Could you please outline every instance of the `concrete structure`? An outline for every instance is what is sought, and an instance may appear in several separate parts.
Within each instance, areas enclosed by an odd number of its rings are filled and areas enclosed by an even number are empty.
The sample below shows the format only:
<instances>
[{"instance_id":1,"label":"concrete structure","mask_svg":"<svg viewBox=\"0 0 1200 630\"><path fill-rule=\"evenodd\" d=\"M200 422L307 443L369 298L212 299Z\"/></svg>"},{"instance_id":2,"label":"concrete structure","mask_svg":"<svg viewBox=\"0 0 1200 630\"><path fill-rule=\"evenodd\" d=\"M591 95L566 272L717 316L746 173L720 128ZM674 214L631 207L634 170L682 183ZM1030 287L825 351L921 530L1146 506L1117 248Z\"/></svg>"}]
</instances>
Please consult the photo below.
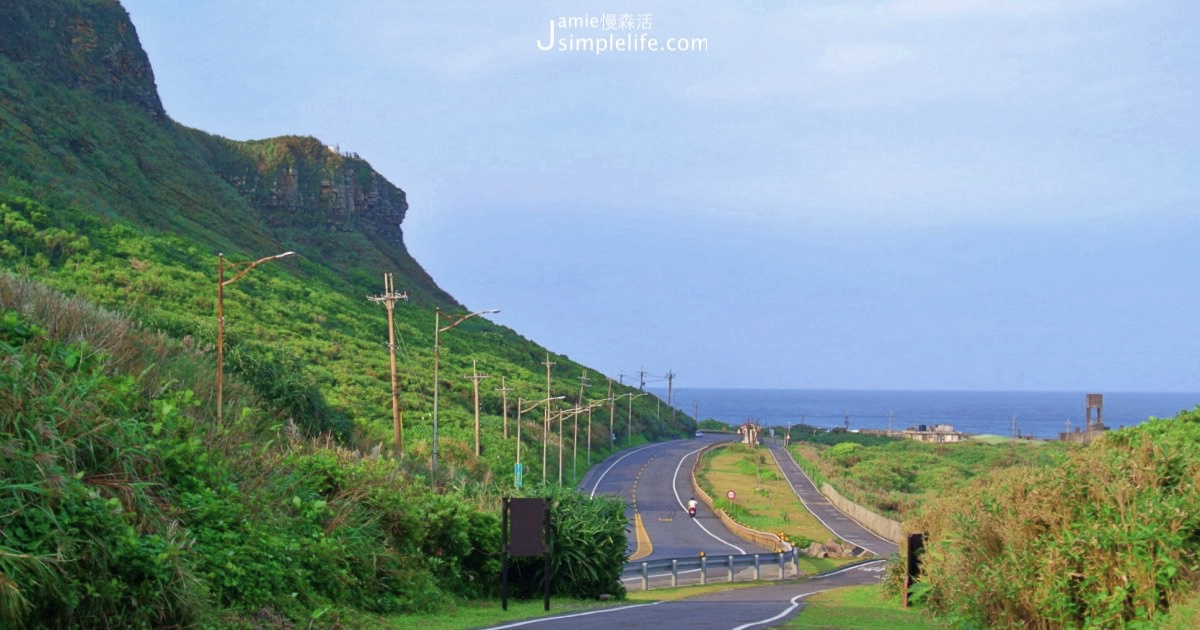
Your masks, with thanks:
<instances>
[{"instance_id":1,"label":"concrete structure","mask_svg":"<svg viewBox=\"0 0 1200 630\"><path fill-rule=\"evenodd\" d=\"M919 441L937 443L947 443L960 442L966 440L968 436L964 433L955 431L952 425L946 424L937 424L935 425L919 425L916 427L910 427L904 430L902 434L905 438Z\"/></svg>"}]
</instances>

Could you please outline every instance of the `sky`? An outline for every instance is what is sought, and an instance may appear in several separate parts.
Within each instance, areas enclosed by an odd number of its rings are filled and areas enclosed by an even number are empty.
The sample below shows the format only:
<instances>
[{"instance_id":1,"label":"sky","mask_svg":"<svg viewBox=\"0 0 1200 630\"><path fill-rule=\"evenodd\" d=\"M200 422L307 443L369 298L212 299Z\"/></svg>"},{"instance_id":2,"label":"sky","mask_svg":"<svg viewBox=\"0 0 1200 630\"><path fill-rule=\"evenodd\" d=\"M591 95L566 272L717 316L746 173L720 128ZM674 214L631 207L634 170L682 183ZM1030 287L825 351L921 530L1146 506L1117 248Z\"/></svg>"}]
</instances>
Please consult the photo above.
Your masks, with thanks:
<instances>
[{"instance_id":1,"label":"sky","mask_svg":"<svg viewBox=\"0 0 1200 630\"><path fill-rule=\"evenodd\" d=\"M648 0L565 2L204 1L123 0L151 62L167 114L186 125L241 141L296 133L359 155L409 196L404 243L440 286L472 310L502 309L490 319L615 379L659 385L670 371L676 387L1200 392L1200 109L1200 3L1184 0L907 0L661 2Z\"/></svg>"}]
</instances>

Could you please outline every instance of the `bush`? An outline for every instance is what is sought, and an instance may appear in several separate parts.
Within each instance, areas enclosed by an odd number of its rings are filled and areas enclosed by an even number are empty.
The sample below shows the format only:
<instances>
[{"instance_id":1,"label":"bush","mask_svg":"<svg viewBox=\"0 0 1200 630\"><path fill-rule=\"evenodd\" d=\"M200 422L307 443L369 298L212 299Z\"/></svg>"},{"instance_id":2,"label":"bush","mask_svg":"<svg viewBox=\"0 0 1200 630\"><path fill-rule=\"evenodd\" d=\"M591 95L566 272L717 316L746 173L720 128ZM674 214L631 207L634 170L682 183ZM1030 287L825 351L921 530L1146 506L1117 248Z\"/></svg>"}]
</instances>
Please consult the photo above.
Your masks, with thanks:
<instances>
[{"instance_id":1,"label":"bush","mask_svg":"<svg viewBox=\"0 0 1200 630\"><path fill-rule=\"evenodd\" d=\"M932 607L952 616L989 627L1110 627L1157 624L1175 601L1200 588L1200 436L1200 410L1169 420L1150 420L1140 426L1118 430L1071 454L1059 467L1015 468L982 480L929 506L908 528L928 534L923 573Z\"/></svg>"}]
</instances>

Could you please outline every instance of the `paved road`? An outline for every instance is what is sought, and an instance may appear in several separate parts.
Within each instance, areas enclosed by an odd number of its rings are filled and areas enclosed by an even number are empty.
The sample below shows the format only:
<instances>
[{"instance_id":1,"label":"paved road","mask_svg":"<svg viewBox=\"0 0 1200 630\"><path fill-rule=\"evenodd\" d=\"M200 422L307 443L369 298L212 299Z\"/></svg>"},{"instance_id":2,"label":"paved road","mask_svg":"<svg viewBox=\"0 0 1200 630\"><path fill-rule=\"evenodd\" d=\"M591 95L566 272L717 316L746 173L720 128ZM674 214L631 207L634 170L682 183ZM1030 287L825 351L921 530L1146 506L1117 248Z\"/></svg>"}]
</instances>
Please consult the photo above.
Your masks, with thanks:
<instances>
[{"instance_id":1,"label":"paved road","mask_svg":"<svg viewBox=\"0 0 1200 630\"><path fill-rule=\"evenodd\" d=\"M652 444L614 455L590 471L579 486L581 490L592 495L607 494L622 497L626 503L626 515L634 526L629 533L629 552L631 560L649 560L698 556L702 552L709 557L733 554L771 553L775 551L747 542L735 536L702 504L695 519L687 516L685 505L691 494L691 468L699 450L717 441L730 441L732 437L708 435L702 438ZM639 544L639 521L643 538Z\"/></svg>"},{"instance_id":2,"label":"paved road","mask_svg":"<svg viewBox=\"0 0 1200 630\"><path fill-rule=\"evenodd\" d=\"M853 543L878 556L886 558L898 551L897 544L875 534L835 508L818 490L808 476L804 474L792 457L777 440L767 443L771 454L796 494L808 510L841 539Z\"/></svg>"},{"instance_id":3,"label":"paved road","mask_svg":"<svg viewBox=\"0 0 1200 630\"><path fill-rule=\"evenodd\" d=\"M760 552L726 532L711 514L701 514L693 522L682 509L690 489L689 473L692 460L703 446L726 437L708 437L696 440L683 440L649 445L613 456L587 476L580 488L589 493L617 495L625 498L629 517L641 516L654 551L649 557L681 557L697 553L697 547L710 555L729 554L731 547L740 547L748 553ZM736 630L773 626L798 613L806 596L841 586L877 583L882 577L885 562L881 559L808 579L787 581L765 586L724 591L677 601L623 606L591 612L567 614L497 626L493 630L513 628L582 629L636 628L675 626L687 628L716 628ZM878 537L836 510L819 492L780 444L770 444L770 451L799 498L837 536L885 558L896 552L896 544ZM636 531L631 537L631 549L637 549Z\"/></svg>"},{"instance_id":4,"label":"paved road","mask_svg":"<svg viewBox=\"0 0 1200 630\"><path fill-rule=\"evenodd\" d=\"M883 562L878 561L807 580L783 582L773 585L724 591L678 601L638 604L584 613L567 614L497 626L491 630L514 628L596 630L615 628L646 628L719 629L743 630L758 627L771 627L796 614L800 609L803 598L822 591L843 586L877 582L882 574Z\"/></svg>"}]
</instances>

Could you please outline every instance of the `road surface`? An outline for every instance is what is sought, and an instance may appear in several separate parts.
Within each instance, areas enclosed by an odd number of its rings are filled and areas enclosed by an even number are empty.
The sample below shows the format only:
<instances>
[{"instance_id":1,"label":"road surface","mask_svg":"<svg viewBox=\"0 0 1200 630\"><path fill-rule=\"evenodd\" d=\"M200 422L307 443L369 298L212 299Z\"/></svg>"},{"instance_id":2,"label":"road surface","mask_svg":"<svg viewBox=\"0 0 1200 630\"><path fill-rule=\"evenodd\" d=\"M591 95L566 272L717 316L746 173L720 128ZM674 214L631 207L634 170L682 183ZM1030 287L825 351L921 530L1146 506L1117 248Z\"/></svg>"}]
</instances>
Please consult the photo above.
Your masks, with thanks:
<instances>
[{"instance_id":1,"label":"road surface","mask_svg":"<svg viewBox=\"0 0 1200 630\"><path fill-rule=\"evenodd\" d=\"M633 526L629 533L629 556L631 560L648 560L695 557L702 552L709 557L733 554L774 553L774 549L765 548L745 541L730 533L709 509L701 503L696 518L688 517L685 506L692 493L691 470L698 451L716 442L733 440L731 436L707 435L701 438L650 444L613 455L588 473L580 484L580 490L590 495L611 495L620 497L626 502L626 515Z\"/></svg>"},{"instance_id":2,"label":"road surface","mask_svg":"<svg viewBox=\"0 0 1200 630\"><path fill-rule=\"evenodd\" d=\"M839 538L853 543L881 558L815 577L703 595L679 601L634 604L581 613L571 613L497 626L493 630L519 628L588 630L593 629L660 627L746 629L773 626L798 613L805 597L840 586L878 583L883 577L885 559L898 550L894 542L882 539L835 509L819 492L780 444L772 443L767 447L801 502ZM609 494L625 498L630 521L640 520L643 525L630 535L630 553L645 553L644 559L694 556L703 550L708 556L733 554L770 552L735 538L704 506L696 519L688 519L684 506L691 492L690 470L698 450L714 442L732 439L721 435L696 439L652 444L614 455L584 477L581 490L590 494Z\"/></svg>"},{"instance_id":3,"label":"road surface","mask_svg":"<svg viewBox=\"0 0 1200 630\"><path fill-rule=\"evenodd\" d=\"M535 630L598 630L616 628L660 628L745 630L758 627L771 627L797 614L805 597L836 587L878 582L885 566L881 561L860 565L822 576L799 581L788 581L766 586L737 589L694 597L686 600L629 605L581 613L570 613L493 627L492 630L531 628Z\"/></svg>"}]
</instances>

